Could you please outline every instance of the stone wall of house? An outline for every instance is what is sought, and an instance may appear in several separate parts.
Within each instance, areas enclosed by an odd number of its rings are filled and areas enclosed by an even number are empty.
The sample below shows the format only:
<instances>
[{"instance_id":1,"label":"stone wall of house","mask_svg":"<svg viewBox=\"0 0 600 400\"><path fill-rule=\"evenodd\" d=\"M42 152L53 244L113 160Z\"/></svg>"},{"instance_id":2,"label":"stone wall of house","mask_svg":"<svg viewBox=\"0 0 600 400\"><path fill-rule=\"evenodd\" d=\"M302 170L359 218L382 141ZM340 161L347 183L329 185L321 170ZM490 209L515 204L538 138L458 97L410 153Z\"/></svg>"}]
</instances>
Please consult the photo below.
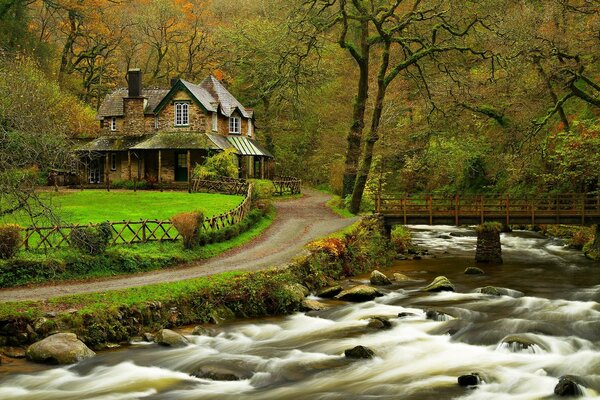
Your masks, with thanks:
<instances>
[{"instance_id":1,"label":"stone wall of house","mask_svg":"<svg viewBox=\"0 0 600 400\"><path fill-rule=\"evenodd\" d=\"M222 135L229 135L229 118L221 115L219 115L218 122L218 133ZM241 118L241 131L240 136L247 136L248 128L248 119L243 117L238 114L235 114Z\"/></svg>"},{"instance_id":2,"label":"stone wall of house","mask_svg":"<svg viewBox=\"0 0 600 400\"><path fill-rule=\"evenodd\" d=\"M177 132L182 131L207 132L210 127L210 116L206 115L204 110L194 101L190 97L186 92L180 91L174 95L172 101L163 108L159 114L159 131L164 132ZM190 101L189 114L189 125L187 126L175 127L175 108L174 101Z\"/></svg>"},{"instance_id":3,"label":"stone wall of house","mask_svg":"<svg viewBox=\"0 0 600 400\"><path fill-rule=\"evenodd\" d=\"M115 117L116 119L116 131L111 131L111 117L106 117L105 119L101 121L101 134L105 136L114 135L121 135L125 132L123 132L124 126L124 121L123 117Z\"/></svg>"},{"instance_id":4,"label":"stone wall of house","mask_svg":"<svg viewBox=\"0 0 600 400\"><path fill-rule=\"evenodd\" d=\"M145 133L145 119L144 110L146 99L141 97L139 98L123 98L123 105L124 114L123 125L123 131L118 134L137 135L141 135Z\"/></svg>"}]
</instances>

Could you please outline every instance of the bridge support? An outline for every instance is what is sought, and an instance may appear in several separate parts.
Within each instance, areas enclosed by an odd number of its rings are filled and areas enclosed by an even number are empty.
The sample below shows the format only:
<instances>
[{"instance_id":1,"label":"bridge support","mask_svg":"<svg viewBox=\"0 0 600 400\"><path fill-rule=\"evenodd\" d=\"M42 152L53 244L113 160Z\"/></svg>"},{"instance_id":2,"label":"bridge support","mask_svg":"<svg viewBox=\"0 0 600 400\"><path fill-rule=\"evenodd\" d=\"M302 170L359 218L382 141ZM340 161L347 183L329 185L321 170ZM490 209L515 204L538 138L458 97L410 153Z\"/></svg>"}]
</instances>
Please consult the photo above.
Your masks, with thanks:
<instances>
[{"instance_id":1,"label":"bridge support","mask_svg":"<svg viewBox=\"0 0 600 400\"><path fill-rule=\"evenodd\" d=\"M488 223L477 226L477 243L475 261L478 263L503 264L500 235L502 229L502 225L497 223Z\"/></svg>"}]
</instances>

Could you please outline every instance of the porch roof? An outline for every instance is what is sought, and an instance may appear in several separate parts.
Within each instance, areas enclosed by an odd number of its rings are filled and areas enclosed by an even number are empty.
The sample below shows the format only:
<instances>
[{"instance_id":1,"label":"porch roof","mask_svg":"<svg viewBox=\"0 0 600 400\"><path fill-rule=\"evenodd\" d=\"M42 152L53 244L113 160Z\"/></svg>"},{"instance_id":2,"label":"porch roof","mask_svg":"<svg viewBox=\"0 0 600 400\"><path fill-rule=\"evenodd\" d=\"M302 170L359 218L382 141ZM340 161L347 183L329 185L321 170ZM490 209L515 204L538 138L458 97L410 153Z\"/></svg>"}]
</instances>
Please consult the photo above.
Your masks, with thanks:
<instances>
[{"instance_id":1,"label":"porch roof","mask_svg":"<svg viewBox=\"0 0 600 400\"><path fill-rule=\"evenodd\" d=\"M143 136L106 136L97 138L85 143L77 143L74 151L83 152L104 152L127 151L138 143L142 142L148 138L148 134Z\"/></svg>"},{"instance_id":2,"label":"porch roof","mask_svg":"<svg viewBox=\"0 0 600 400\"><path fill-rule=\"evenodd\" d=\"M207 149L218 150L221 148L210 140L206 134L197 132L170 132L168 133L159 133L131 147L132 150L154 150L175 149L180 150Z\"/></svg>"},{"instance_id":3,"label":"porch roof","mask_svg":"<svg viewBox=\"0 0 600 400\"><path fill-rule=\"evenodd\" d=\"M267 157L274 158L274 156L257 142L253 140L243 136L230 136L226 138L230 144L234 147L239 155L248 156L262 156Z\"/></svg>"}]
</instances>

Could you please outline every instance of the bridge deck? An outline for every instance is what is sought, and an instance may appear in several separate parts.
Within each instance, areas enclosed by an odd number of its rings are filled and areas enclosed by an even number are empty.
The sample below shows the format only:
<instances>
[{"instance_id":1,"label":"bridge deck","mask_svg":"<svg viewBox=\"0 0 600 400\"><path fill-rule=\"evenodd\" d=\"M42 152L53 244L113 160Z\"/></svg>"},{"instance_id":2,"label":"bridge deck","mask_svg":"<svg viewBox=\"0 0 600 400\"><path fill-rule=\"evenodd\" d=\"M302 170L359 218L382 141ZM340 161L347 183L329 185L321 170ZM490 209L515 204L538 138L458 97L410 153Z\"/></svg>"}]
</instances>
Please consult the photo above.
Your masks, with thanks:
<instances>
[{"instance_id":1,"label":"bridge deck","mask_svg":"<svg viewBox=\"0 0 600 400\"><path fill-rule=\"evenodd\" d=\"M600 194L561 194L559 195L541 195L534 198L512 198L508 196L456 196L451 198L445 197L423 196L382 197L377 199L376 208L379 213L383 215L387 224L464 225L480 224L486 222L500 222L508 225L513 224L552 224L585 225L600 224Z\"/></svg>"}]
</instances>

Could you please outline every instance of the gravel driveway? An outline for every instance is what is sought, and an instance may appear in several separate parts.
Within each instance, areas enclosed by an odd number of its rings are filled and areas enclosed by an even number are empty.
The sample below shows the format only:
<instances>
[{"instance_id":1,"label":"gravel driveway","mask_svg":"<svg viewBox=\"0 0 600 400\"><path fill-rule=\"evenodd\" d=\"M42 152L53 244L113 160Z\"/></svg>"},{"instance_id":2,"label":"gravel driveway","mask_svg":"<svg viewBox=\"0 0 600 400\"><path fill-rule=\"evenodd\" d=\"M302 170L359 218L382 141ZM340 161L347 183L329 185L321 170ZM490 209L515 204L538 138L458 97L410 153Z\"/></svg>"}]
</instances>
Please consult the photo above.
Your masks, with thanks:
<instances>
[{"instance_id":1,"label":"gravel driveway","mask_svg":"<svg viewBox=\"0 0 600 400\"><path fill-rule=\"evenodd\" d=\"M144 273L107 278L84 282L61 282L50 285L8 289L0 289L0 302L31 300L43 300L64 295L104 291L141 286L157 283L177 281L234 270L256 270L285 264L302 251L305 244L316 238L335 232L355 222L357 218L343 219L332 212L325 204L330 199L329 195L311 190L305 190L303 198L276 202L277 215L272 225L258 237L243 246L228 251L215 258L187 264L172 268Z\"/></svg>"}]
</instances>

